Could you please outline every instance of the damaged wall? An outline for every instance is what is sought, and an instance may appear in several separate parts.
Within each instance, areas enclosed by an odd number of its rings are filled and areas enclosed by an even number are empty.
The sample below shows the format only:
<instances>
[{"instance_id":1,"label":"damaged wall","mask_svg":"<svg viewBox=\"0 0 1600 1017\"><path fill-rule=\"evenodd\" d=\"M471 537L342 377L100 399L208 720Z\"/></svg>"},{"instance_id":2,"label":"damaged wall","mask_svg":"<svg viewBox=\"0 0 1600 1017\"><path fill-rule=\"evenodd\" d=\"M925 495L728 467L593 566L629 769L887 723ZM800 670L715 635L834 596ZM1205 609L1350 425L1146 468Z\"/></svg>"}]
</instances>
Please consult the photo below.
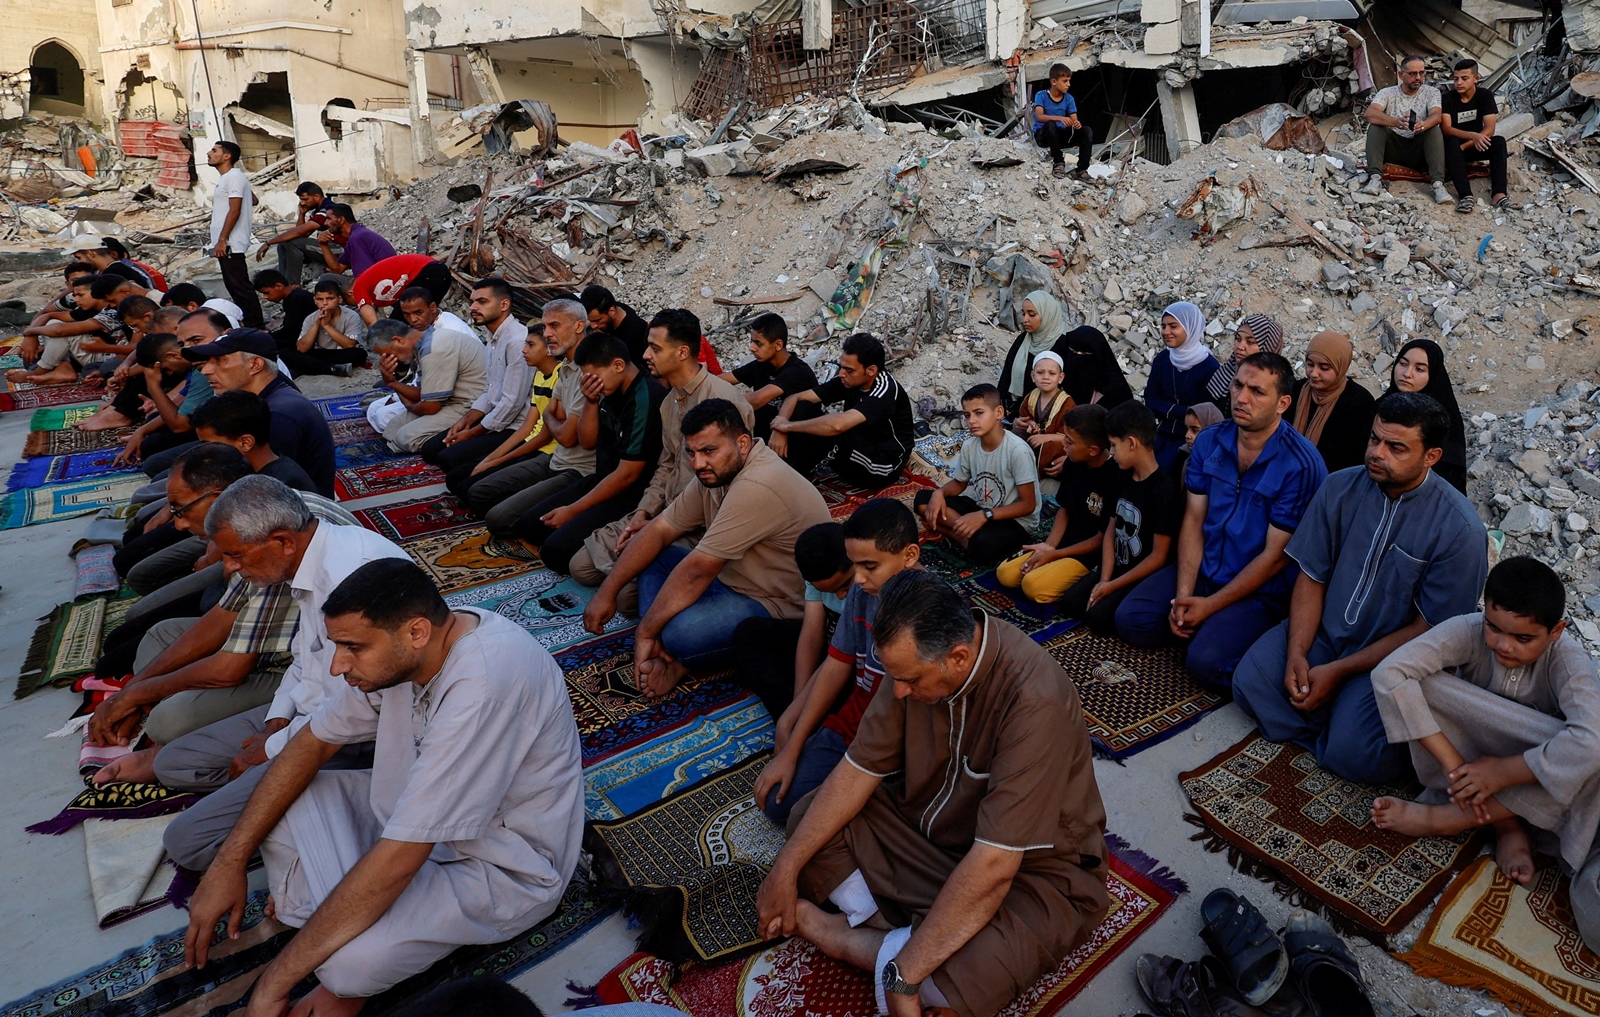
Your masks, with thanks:
<instances>
[{"instance_id":1,"label":"damaged wall","mask_svg":"<svg viewBox=\"0 0 1600 1017\"><path fill-rule=\"evenodd\" d=\"M21 115L37 96L40 111L85 117L97 123L103 119L100 44L94 0L20 0L5 5L6 31L0 34L0 120ZM29 74L29 67L40 59L44 73ZM81 102L68 101L82 94ZM51 42L61 49L47 47ZM74 63L78 77L74 79Z\"/></svg>"},{"instance_id":2,"label":"damaged wall","mask_svg":"<svg viewBox=\"0 0 1600 1017\"><path fill-rule=\"evenodd\" d=\"M562 138L569 141L580 140L604 147L623 131L635 127L646 107L648 95L640 69L628 61L622 40L612 38L568 37L515 42L485 47L493 61L501 89L506 99L533 99L548 103L558 120Z\"/></svg>"}]
</instances>

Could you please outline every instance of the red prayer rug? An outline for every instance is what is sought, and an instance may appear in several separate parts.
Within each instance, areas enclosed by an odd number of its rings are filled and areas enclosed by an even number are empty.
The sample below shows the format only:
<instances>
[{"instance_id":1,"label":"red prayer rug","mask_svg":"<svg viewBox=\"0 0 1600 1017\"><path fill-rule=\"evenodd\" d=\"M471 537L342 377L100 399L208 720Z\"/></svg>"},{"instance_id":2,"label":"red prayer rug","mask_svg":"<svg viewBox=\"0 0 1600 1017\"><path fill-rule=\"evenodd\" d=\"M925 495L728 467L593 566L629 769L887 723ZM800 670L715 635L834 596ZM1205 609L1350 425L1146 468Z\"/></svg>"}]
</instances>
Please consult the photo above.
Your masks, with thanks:
<instances>
[{"instance_id":1,"label":"red prayer rug","mask_svg":"<svg viewBox=\"0 0 1600 1017\"><path fill-rule=\"evenodd\" d=\"M406 456L389 461L337 470L335 481L336 500L345 501L420 488L444 482L444 473L437 468L426 463L418 456Z\"/></svg>"},{"instance_id":2,"label":"red prayer rug","mask_svg":"<svg viewBox=\"0 0 1600 1017\"><path fill-rule=\"evenodd\" d=\"M463 503L449 493L353 512L363 526L397 542L434 533L439 533L476 525L478 520Z\"/></svg>"},{"instance_id":3,"label":"red prayer rug","mask_svg":"<svg viewBox=\"0 0 1600 1017\"><path fill-rule=\"evenodd\" d=\"M824 1014L830 1017L876 1017L871 975L829 958L804 939L792 938L739 960L716 964L686 964L680 969L651 954L634 954L606 976L594 991L600 1003L648 1002L675 1007L694 1017L788 1017L799 1014ZM1110 911L1088 940L1057 968L1002 1011L1000 1017L1049 1017L1058 1013L1100 972L1145 932L1187 887L1155 861L1109 836L1111 846Z\"/></svg>"},{"instance_id":4,"label":"red prayer rug","mask_svg":"<svg viewBox=\"0 0 1600 1017\"><path fill-rule=\"evenodd\" d=\"M61 406L100 401L104 395L104 389L80 383L64 385L28 387L13 385L12 391L0 394L0 411L35 409L43 407Z\"/></svg>"},{"instance_id":5,"label":"red prayer rug","mask_svg":"<svg viewBox=\"0 0 1600 1017\"><path fill-rule=\"evenodd\" d=\"M927 476L906 472L892 484L875 491L867 491L841 481L836 475L825 473L816 480L816 487L823 496L833 520L842 521L868 500L883 497L900 501L911 509L918 491L935 489L938 484Z\"/></svg>"}]
</instances>

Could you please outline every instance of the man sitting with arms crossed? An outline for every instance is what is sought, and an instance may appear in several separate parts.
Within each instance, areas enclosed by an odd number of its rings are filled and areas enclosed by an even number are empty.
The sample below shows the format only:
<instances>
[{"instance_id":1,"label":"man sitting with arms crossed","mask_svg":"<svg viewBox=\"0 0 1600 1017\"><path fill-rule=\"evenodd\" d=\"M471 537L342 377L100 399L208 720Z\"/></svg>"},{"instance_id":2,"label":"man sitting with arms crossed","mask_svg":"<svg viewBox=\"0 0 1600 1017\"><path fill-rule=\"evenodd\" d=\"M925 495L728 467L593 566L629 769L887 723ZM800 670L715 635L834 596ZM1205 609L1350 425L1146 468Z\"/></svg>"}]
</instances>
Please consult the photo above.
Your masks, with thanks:
<instances>
[{"instance_id":1,"label":"man sitting with arms crossed","mask_svg":"<svg viewBox=\"0 0 1600 1017\"><path fill-rule=\"evenodd\" d=\"M463 418L488 385L482 344L472 336L454 330L429 328L426 333L396 319L381 319L366 328L366 340L378 358L382 383L390 390L392 401L383 398L368 406L367 418L396 452L410 453ZM416 364L415 384L398 380L404 366Z\"/></svg>"},{"instance_id":2,"label":"man sitting with arms crossed","mask_svg":"<svg viewBox=\"0 0 1600 1017\"><path fill-rule=\"evenodd\" d=\"M252 987L250 1017L277 1017L288 1012L292 989L314 970L320 983L298 1008L323 1017L355 1014L373 997L464 945L495 943L524 932L554 912L578 863L585 814L578 734L562 673L546 649L512 621L476 607L451 612L426 573L408 561L377 561L358 568L327 596L319 611L333 648L330 663L346 687L331 690L312 717L271 764L191 901L185 959L203 969L219 918L237 934L247 899L246 864L261 849L277 919L301 930L263 971ZM376 741L372 770L320 771L342 746Z\"/></svg>"},{"instance_id":3,"label":"man sitting with arms crossed","mask_svg":"<svg viewBox=\"0 0 1600 1017\"><path fill-rule=\"evenodd\" d=\"M804 583L794 557L796 540L806 528L830 520L826 505L817 489L750 434L744 420L749 407L714 398L694 407L681 419L680 432L699 483L681 492L656 519L635 535L585 610L585 627L598 635L615 613L620 589L638 577L641 618L634 640L635 674L639 689L654 699L666 695L691 671L729 662L733 632L748 617L799 618L803 613ZM703 527L706 531L692 551L675 543L686 534Z\"/></svg>"},{"instance_id":4,"label":"man sitting with arms crossed","mask_svg":"<svg viewBox=\"0 0 1600 1017\"><path fill-rule=\"evenodd\" d=\"M990 1017L1084 942L1107 911L1105 815L1093 772L1093 753L1075 685L1053 658L1022 631L971 608L947 583L925 571L911 569L889 580L881 590L874 637L886 674L841 765L790 815L789 835L758 895L760 929L767 938L799 934L836 959L874 973L880 1011L899 1017L928 1014ZM826 914L815 904L831 900L844 914Z\"/></svg>"},{"instance_id":5,"label":"man sitting with arms crossed","mask_svg":"<svg viewBox=\"0 0 1600 1017\"><path fill-rule=\"evenodd\" d=\"M1450 420L1435 399L1419 393L1394 392L1377 401L1364 467L1340 470L1329 477L1311 501L1284 552L1299 565L1288 619L1260 637L1239 663L1233 682L1235 700L1270 740L1294 743L1314 752L1321 767L1357 783L1384 784L1407 778L1410 768L1404 746L1389 745L1374 697L1371 670L1395 649L1447 619L1473 611L1487 570L1484 526L1471 503L1430 468L1441 458Z\"/></svg>"},{"instance_id":6,"label":"man sitting with arms crossed","mask_svg":"<svg viewBox=\"0 0 1600 1017\"><path fill-rule=\"evenodd\" d=\"M844 340L836 378L815 388L787 397L771 425L771 447L802 475L811 476L819 465L831 457L831 467L842 480L868 490L876 490L896 481L908 460L915 440L910 402L905 390L885 370L886 352L876 337L860 332ZM843 410L806 419L797 419L797 408L806 403L823 405L843 403Z\"/></svg>"}]
</instances>

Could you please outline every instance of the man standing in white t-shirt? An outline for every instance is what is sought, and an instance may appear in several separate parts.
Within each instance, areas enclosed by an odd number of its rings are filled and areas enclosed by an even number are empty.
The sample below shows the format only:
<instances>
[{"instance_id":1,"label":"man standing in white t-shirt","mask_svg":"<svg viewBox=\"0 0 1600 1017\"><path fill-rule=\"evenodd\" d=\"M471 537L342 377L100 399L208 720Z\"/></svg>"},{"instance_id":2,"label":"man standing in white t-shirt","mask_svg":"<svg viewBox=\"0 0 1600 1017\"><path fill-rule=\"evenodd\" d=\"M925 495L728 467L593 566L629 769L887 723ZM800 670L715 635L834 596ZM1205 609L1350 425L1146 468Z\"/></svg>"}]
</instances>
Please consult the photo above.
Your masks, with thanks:
<instances>
[{"instance_id":1,"label":"man standing in white t-shirt","mask_svg":"<svg viewBox=\"0 0 1600 1017\"><path fill-rule=\"evenodd\" d=\"M264 320L258 298L250 279L246 255L252 243L251 231L253 196L248 178L238 165L241 155L239 145L220 139L207 152L207 163L222 175L214 191L210 233L210 242L230 297L243 310L243 325L253 328L264 329Z\"/></svg>"},{"instance_id":2,"label":"man standing in white t-shirt","mask_svg":"<svg viewBox=\"0 0 1600 1017\"><path fill-rule=\"evenodd\" d=\"M1391 163L1428 172L1436 202L1447 203L1452 200L1444 184L1446 172L1441 92L1435 87L1425 83L1425 59L1412 53L1401 60L1398 84L1382 89L1374 95L1363 116L1368 125L1366 143L1366 169L1370 174L1362 193L1376 195L1381 192L1384 164Z\"/></svg>"}]
</instances>

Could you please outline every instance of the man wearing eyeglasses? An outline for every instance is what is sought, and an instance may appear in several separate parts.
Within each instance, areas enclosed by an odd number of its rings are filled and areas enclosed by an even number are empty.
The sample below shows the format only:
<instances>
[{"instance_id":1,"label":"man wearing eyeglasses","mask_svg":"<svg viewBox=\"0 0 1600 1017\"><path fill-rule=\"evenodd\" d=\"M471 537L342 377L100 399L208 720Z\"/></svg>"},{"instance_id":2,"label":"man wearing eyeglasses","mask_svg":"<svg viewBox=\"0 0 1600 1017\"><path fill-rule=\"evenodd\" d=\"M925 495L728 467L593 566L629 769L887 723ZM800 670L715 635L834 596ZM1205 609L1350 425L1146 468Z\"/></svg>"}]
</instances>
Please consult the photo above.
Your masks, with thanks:
<instances>
[{"instance_id":1,"label":"man wearing eyeglasses","mask_svg":"<svg viewBox=\"0 0 1600 1017\"><path fill-rule=\"evenodd\" d=\"M1368 125L1366 143L1366 167L1369 177L1361 193L1377 196L1382 190L1385 163L1393 163L1429 174L1436 203L1447 203L1452 200L1445 186L1446 171L1442 100L1439 89L1426 83L1425 59L1413 54L1404 57L1399 66L1399 84L1382 89L1375 94L1363 116Z\"/></svg>"}]
</instances>

